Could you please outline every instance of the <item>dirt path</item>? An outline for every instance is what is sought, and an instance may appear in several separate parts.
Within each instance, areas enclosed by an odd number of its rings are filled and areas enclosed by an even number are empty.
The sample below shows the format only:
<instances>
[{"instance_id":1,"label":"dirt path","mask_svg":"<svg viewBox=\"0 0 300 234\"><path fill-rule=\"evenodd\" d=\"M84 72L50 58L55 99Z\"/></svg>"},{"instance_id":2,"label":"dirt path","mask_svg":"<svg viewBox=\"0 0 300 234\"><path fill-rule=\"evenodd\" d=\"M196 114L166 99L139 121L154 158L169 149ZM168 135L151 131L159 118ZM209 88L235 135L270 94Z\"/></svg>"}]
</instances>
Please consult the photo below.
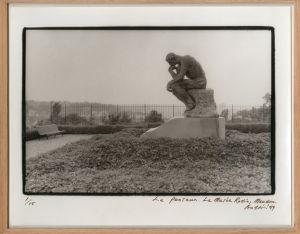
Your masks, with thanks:
<instances>
[{"instance_id":1,"label":"dirt path","mask_svg":"<svg viewBox=\"0 0 300 234\"><path fill-rule=\"evenodd\" d=\"M48 139L44 138L44 139L28 141L26 143L26 159L38 156L39 154L48 152L55 149L63 146L69 143L74 142L85 139L89 139L95 135L79 134L74 135L70 134L65 134L67 135L52 137Z\"/></svg>"}]
</instances>

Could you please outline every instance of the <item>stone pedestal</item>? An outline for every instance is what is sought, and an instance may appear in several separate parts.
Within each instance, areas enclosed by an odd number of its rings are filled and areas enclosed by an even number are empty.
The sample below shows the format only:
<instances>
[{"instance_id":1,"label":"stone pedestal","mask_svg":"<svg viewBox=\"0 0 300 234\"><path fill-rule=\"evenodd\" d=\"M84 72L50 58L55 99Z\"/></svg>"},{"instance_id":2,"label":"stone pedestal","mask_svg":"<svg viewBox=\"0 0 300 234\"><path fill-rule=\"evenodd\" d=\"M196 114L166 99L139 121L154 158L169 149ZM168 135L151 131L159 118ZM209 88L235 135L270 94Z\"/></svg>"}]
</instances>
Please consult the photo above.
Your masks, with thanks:
<instances>
[{"instance_id":1,"label":"stone pedestal","mask_svg":"<svg viewBox=\"0 0 300 234\"><path fill-rule=\"evenodd\" d=\"M191 89L187 92L194 98L196 105L196 107L190 111L185 111L184 116L189 118L190 117L213 117L215 118L219 116L217 113L216 108L216 104L214 98L214 90L210 89Z\"/></svg>"},{"instance_id":2,"label":"stone pedestal","mask_svg":"<svg viewBox=\"0 0 300 234\"><path fill-rule=\"evenodd\" d=\"M199 138L210 137L222 139L225 139L225 119L217 114L216 108L216 104L214 98L214 91L211 89L191 89L187 91L193 98L196 104L195 108L189 111L185 111L184 116L179 118L174 118L156 128L150 129L140 137L145 138L157 138L161 137L180 138Z\"/></svg>"},{"instance_id":3,"label":"stone pedestal","mask_svg":"<svg viewBox=\"0 0 300 234\"><path fill-rule=\"evenodd\" d=\"M186 118L180 117L182 118L174 118L156 128L150 129L140 137L145 138L157 138L161 137L180 138L193 138L197 137L201 138L206 137L212 137L216 138L225 139L225 120L223 117L197 118Z\"/></svg>"}]
</instances>

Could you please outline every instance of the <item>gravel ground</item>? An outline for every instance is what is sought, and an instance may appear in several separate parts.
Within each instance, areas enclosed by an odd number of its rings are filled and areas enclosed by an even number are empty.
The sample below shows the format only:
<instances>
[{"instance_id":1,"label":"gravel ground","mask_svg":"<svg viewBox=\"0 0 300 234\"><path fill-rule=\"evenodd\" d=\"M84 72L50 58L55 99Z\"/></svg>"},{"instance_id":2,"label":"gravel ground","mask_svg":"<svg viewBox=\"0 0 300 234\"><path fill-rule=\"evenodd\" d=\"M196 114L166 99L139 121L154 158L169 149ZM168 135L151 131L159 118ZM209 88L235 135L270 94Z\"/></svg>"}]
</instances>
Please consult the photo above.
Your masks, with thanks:
<instances>
[{"instance_id":1,"label":"gravel ground","mask_svg":"<svg viewBox=\"0 0 300 234\"><path fill-rule=\"evenodd\" d=\"M58 193L65 192L98 193L271 193L271 162L270 133L250 134L240 133L236 131L227 131L225 140L208 138L198 139L171 139L167 138L153 139L142 139L138 136L145 130L139 129L125 129L118 133L94 136L93 138L72 143L33 158L28 159L26 165L26 180L25 191L32 192Z\"/></svg>"},{"instance_id":2,"label":"gravel ground","mask_svg":"<svg viewBox=\"0 0 300 234\"><path fill-rule=\"evenodd\" d=\"M26 141L26 158L30 158L38 156L40 154L45 153L50 151L61 147L69 143L70 143L85 139L89 139L95 135L78 134L78 135L65 134L67 135L51 137L48 139L44 138L39 140Z\"/></svg>"}]
</instances>

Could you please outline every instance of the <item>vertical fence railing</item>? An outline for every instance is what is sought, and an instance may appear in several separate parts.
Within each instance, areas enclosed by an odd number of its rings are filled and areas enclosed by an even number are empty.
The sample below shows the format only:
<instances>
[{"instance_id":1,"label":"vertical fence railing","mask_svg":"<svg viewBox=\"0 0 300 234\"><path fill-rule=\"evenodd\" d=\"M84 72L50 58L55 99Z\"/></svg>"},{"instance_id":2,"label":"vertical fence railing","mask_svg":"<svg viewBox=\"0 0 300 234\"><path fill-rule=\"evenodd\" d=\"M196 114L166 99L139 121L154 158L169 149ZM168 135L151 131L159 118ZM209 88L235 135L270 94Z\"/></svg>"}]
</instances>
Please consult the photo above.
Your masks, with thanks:
<instances>
[{"instance_id":1,"label":"vertical fence railing","mask_svg":"<svg viewBox=\"0 0 300 234\"><path fill-rule=\"evenodd\" d=\"M231 110L231 114L232 118L231 120L232 124L234 122L234 118L233 115L234 117L233 112L234 114L233 108L233 104L231 107L232 112Z\"/></svg>"},{"instance_id":2,"label":"vertical fence railing","mask_svg":"<svg viewBox=\"0 0 300 234\"><path fill-rule=\"evenodd\" d=\"M70 103L66 102L60 103L60 113L57 109L57 102L51 102L43 105L39 104L38 108L34 109L30 106L26 106L26 123L33 125L39 123L43 124L43 122L58 122L63 124L98 125L105 124L105 122L110 115L120 115L120 119L125 116L132 123L138 123L145 122L146 117L150 115L154 110L157 114L161 114L162 119L165 121L174 117L183 116L185 108L183 105L151 105L147 104L133 105L116 105L93 103ZM259 106L238 106L231 104L233 105L221 105L217 106L218 113L225 118L227 122L236 123L244 123L253 122L270 123L271 119L271 108L265 105Z\"/></svg>"},{"instance_id":3,"label":"vertical fence railing","mask_svg":"<svg viewBox=\"0 0 300 234\"><path fill-rule=\"evenodd\" d=\"M67 120L66 117L67 119L67 111L66 113L67 110L66 103L64 103L64 120L66 124Z\"/></svg>"}]
</instances>

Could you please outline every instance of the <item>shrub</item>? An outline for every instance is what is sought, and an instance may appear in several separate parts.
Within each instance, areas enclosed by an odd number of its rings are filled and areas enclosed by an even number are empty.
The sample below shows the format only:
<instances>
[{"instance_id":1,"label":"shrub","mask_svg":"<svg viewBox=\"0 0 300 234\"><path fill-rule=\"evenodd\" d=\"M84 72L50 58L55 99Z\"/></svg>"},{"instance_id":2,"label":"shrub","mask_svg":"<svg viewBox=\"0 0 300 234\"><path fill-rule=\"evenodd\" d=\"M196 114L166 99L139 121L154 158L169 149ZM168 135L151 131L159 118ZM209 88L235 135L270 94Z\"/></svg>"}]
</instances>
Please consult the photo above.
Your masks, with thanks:
<instances>
[{"instance_id":1,"label":"shrub","mask_svg":"<svg viewBox=\"0 0 300 234\"><path fill-rule=\"evenodd\" d=\"M113 125L120 123L130 123L132 120L130 116L127 112L123 112L121 113L110 113L106 116L103 116L102 118L102 122L106 124Z\"/></svg>"},{"instance_id":2,"label":"shrub","mask_svg":"<svg viewBox=\"0 0 300 234\"><path fill-rule=\"evenodd\" d=\"M229 130L236 130L245 133L257 133L270 132L271 130L271 124L267 123L249 123L245 124L237 123L226 123L226 129Z\"/></svg>"},{"instance_id":3,"label":"shrub","mask_svg":"<svg viewBox=\"0 0 300 234\"><path fill-rule=\"evenodd\" d=\"M157 112L156 110L152 110L145 118L145 122L150 123L163 122L162 115L162 114Z\"/></svg>"},{"instance_id":4,"label":"shrub","mask_svg":"<svg viewBox=\"0 0 300 234\"><path fill-rule=\"evenodd\" d=\"M119 122L122 123L130 123L131 122L131 118L129 114L127 112L123 112L120 117Z\"/></svg>"},{"instance_id":5,"label":"shrub","mask_svg":"<svg viewBox=\"0 0 300 234\"><path fill-rule=\"evenodd\" d=\"M95 118L94 117L90 117L87 121L87 124L90 125L97 125L96 122Z\"/></svg>"},{"instance_id":6,"label":"shrub","mask_svg":"<svg viewBox=\"0 0 300 234\"><path fill-rule=\"evenodd\" d=\"M32 140L40 138L40 135L39 135L37 130L35 129L31 130L26 130L25 138L25 142L26 141Z\"/></svg>"},{"instance_id":7,"label":"shrub","mask_svg":"<svg viewBox=\"0 0 300 234\"><path fill-rule=\"evenodd\" d=\"M66 134L109 134L113 133L118 132L125 128L124 126L116 125L112 125L94 126L74 126L62 125L58 127L60 130L64 130Z\"/></svg>"},{"instance_id":8,"label":"shrub","mask_svg":"<svg viewBox=\"0 0 300 234\"><path fill-rule=\"evenodd\" d=\"M161 122L151 122L149 123L148 123L144 126L141 127L148 128L154 128L159 126L163 123Z\"/></svg>"},{"instance_id":9,"label":"shrub","mask_svg":"<svg viewBox=\"0 0 300 234\"><path fill-rule=\"evenodd\" d=\"M65 123L65 124L72 125L86 124L85 125L89 122L88 121L85 117L82 117L75 113L71 113L73 114L69 114L66 116Z\"/></svg>"},{"instance_id":10,"label":"shrub","mask_svg":"<svg viewBox=\"0 0 300 234\"><path fill-rule=\"evenodd\" d=\"M101 119L103 123L111 125L111 124L113 125L118 123L121 117L121 114L119 113L109 113L108 115L104 116L102 116L102 119Z\"/></svg>"},{"instance_id":11,"label":"shrub","mask_svg":"<svg viewBox=\"0 0 300 234\"><path fill-rule=\"evenodd\" d=\"M121 114L119 113L109 113L107 121L104 123L109 124L114 124L118 123L121 116Z\"/></svg>"}]
</instances>

